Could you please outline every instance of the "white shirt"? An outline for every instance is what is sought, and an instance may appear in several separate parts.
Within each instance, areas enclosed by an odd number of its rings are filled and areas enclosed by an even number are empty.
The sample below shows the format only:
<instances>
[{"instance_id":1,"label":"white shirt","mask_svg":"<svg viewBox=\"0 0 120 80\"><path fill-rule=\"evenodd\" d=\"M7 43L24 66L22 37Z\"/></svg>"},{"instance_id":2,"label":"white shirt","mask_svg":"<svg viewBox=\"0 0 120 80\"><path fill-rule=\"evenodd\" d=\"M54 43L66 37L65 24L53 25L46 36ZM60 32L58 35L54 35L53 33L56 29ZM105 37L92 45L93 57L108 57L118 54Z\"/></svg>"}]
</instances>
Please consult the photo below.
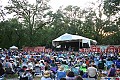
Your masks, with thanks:
<instances>
[{"instance_id":1,"label":"white shirt","mask_svg":"<svg viewBox=\"0 0 120 80\"><path fill-rule=\"evenodd\" d=\"M97 69L94 67L88 67L88 75L91 77L95 77L95 76L97 73Z\"/></svg>"}]
</instances>

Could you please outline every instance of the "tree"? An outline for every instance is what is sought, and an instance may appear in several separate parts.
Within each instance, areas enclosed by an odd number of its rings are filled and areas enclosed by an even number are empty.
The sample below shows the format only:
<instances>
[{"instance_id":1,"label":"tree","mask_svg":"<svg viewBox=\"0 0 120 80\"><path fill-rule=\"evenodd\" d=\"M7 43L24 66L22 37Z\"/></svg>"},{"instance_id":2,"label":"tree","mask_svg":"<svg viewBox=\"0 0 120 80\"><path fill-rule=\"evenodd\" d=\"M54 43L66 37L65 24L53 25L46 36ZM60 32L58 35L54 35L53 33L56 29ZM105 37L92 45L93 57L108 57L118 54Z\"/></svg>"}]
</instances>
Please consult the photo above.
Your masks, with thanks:
<instances>
[{"instance_id":1,"label":"tree","mask_svg":"<svg viewBox=\"0 0 120 80\"><path fill-rule=\"evenodd\" d=\"M37 1L33 4L28 3L28 1L26 0L10 0L10 2L11 4L5 7L8 11L8 13L15 13L15 16L21 21L24 26L24 28L27 30L25 31L27 40L26 41L29 46L34 46L35 44L34 45L35 41L34 43L34 37L37 31L38 29L39 31L39 28L44 26L45 24L46 26L46 23L43 18L44 18L45 13L46 9L48 12L49 6L47 4L48 0L35 0Z\"/></svg>"},{"instance_id":2,"label":"tree","mask_svg":"<svg viewBox=\"0 0 120 80\"><path fill-rule=\"evenodd\" d=\"M104 0L104 12L107 16L114 15L120 12L120 0Z\"/></svg>"},{"instance_id":3,"label":"tree","mask_svg":"<svg viewBox=\"0 0 120 80\"><path fill-rule=\"evenodd\" d=\"M3 7L0 3L0 20L1 18L0 22L2 20L4 20L5 13L4 12Z\"/></svg>"},{"instance_id":4,"label":"tree","mask_svg":"<svg viewBox=\"0 0 120 80\"><path fill-rule=\"evenodd\" d=\"M120 15L119 17L120 13L120 0L104 0L104 6L103 7L104 13L107 17L106 21L105 22L104 31L108 33L108 34L112 34L107 37L105 37L105 39L108 38L110 38L108 42L112 41L114 42L110 42L114 44L117 43L118 43L119 40L118 39L116 36L116 35L120 35L119 33L120 29L119 27L120 27L119 21L120 23L119 19L120 21Z\"/></svg>"},{"instance_id":5,"label":"tree","mask_svg":"<svg viewBox=\"0 0 120 80\"><path fill-rule=\"evenodd\" d=\"M108 28L112 30L109 31L112 31L117 32L115 31L119 30L120 25L118 24L120 16L119 17L120 13L120 0L104 0L104 8L103 6L104 10L104 14L108 17L107 18L106 24L107 22L106 27L106 31ZM114 27L114 28L113 29L113 27Z\"/></svg>"},{"instance_id":6,"label":"tree","mask_svg":"<svg viewBox=\"0 0 120 80\"><path fill-rule=\"evenodd\" d=\"M1 38L0 39L0 47L4 48L8 48L13 45L15 45L19 47L21 47L24 43L24 33L23 35L24 30L22 28L22 24L17 21L19 20L15 19L10 19L12 20L8 20L0 22L0 31L1 29L0 34Z\"/></svg>"}]
</instances>

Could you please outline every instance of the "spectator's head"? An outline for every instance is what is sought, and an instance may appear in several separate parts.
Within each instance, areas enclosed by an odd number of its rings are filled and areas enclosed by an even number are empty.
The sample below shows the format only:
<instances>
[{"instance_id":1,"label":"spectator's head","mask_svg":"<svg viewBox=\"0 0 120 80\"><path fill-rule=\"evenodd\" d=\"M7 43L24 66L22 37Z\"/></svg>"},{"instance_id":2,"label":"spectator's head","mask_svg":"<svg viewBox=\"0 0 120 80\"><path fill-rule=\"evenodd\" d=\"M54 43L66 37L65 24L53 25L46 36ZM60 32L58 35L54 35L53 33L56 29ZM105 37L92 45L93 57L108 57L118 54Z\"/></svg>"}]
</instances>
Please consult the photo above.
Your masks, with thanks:
<instances>
[{"instance_id":1,"label":"spectator's head","mask_svg":"<svg viewBox=\"0 0 120 80\"><path fill-rule=\"evenodd\" d=\"M66 78L62 78L59 80L66 80Z\"/></svg>"},{"instance_id":2,"label":"spectator's head","mask_svg":"<svg viewBox=\"0 0 120 80\"><path fill-rule=\"evenodd\" d=\"M116 65L112 64L112 67L115 68L115 66Z\"/></svg>"},{"instance_id":3,"label":"spectator's head","mask_svg":"<svg viewBox=\"0 0 120 80\"><path fill-rule=\"evenodd\" d=\"M94 65L92 64L88 65L91 67L94 67Z\"/></svg>"},{"instance_id":4,"label":"spectator's head","mask_svg":"<svg viewBox=\"0 0 120 80\"><path fill-rule=\"evenodd\" d=\"M49 70L49 66L45 66L45 70Z\"/></svg>"},{"instance_id":5,"label":"spectator's head","mask_svg":"<svg viewBox=\"0 0 120 80\"><path fill-rule=\"evenodd\" d=\"M50 77L50 72L49 71L45 71L44 74L45 79L46 78Z\"/></svg>"},{"instance_id":6,"label":"spectator's head","mask_svg":"<svg viewBox=\"0 0 120 80\"><path fill-rule=\"evenodd\" d=\"M74 77L75 76L74 73L75 72L69 71L67 74L68 77Z\"/></svg>"},{"instance_id":7,"label":"spectator's head","mask_svg":"<svg viewBox=\"0 0 120 80\"><path fill-rule=\"evenodd\" d=\"M59 68L60 71L63 71L64 69L63 65L62 67L61 65Z\"/></svg>"}]
</instances>

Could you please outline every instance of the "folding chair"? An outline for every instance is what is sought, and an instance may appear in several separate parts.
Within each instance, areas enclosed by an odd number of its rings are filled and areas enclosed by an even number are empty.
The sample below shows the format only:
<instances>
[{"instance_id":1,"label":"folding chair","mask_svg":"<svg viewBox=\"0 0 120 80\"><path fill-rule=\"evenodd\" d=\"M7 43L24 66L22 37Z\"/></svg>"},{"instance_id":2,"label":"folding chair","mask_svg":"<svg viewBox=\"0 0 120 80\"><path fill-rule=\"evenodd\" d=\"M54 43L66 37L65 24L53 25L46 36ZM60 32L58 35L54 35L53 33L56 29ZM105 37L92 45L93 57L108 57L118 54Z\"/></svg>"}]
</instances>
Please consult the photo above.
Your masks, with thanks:
<instances>
[{"instance_id":1,"label":"folding chair","mask_svg":"<svg viewBox=\"0 0 120 80\"><path fill-rule=\"evenodd\" d=\"M41 70L39 66L35 66L34 69L34 75L36 76L37 75L41 75L42 71L41 73Z\"/></svg>"}]
</instances>

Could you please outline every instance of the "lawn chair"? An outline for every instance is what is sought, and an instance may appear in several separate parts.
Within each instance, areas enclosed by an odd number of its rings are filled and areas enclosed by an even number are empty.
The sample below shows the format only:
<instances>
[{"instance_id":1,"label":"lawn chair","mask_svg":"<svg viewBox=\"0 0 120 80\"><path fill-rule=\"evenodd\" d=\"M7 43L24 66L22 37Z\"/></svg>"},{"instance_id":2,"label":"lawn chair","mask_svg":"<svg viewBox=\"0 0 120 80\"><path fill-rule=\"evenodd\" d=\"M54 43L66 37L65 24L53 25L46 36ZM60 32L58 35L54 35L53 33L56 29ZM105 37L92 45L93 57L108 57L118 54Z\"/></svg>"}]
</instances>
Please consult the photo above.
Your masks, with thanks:
<instances>
[{"instance_id":1,"label":"lawn chair","mask_svg":"<svg viewBox=\"0 0 120 80\"><path fill-rule=\"evenodd\" d=\"M41 72L41 74L42 76L45 69L44 65L43 67L42 65L40 68Z\"/></svg>"},{"instance_id":2,"label":"lawn chair","mask_svg":"<svg viewBox=\"0 0 120 80\"><path fill-rule=\"evenodd\" d=\"M15 68L15 73L17 73L21 70L21 66L20 68L19 66Z\"/></svg>"},{"instance_id":3,"label":"lawn chair","mask_svg":"<svg viewBox=\"0 0 120 80\"><path fill-rule=\"evenodd\" d=\"M39 66L35 66L34 69L34 75L36 76L37 75L41 75L42 71L41 73L41 70Z\"/></svg>"},{"instance_id":4,"label":"lawn chair","mask_svg":"<svg viewBox=\"0 0 120 80\"><path fill-rule=\"evenodd\" d=\"M4 80L4 78L5 74L4 73L1 77L0 75L0 80Z\"/></svg>"}]
</instances>

